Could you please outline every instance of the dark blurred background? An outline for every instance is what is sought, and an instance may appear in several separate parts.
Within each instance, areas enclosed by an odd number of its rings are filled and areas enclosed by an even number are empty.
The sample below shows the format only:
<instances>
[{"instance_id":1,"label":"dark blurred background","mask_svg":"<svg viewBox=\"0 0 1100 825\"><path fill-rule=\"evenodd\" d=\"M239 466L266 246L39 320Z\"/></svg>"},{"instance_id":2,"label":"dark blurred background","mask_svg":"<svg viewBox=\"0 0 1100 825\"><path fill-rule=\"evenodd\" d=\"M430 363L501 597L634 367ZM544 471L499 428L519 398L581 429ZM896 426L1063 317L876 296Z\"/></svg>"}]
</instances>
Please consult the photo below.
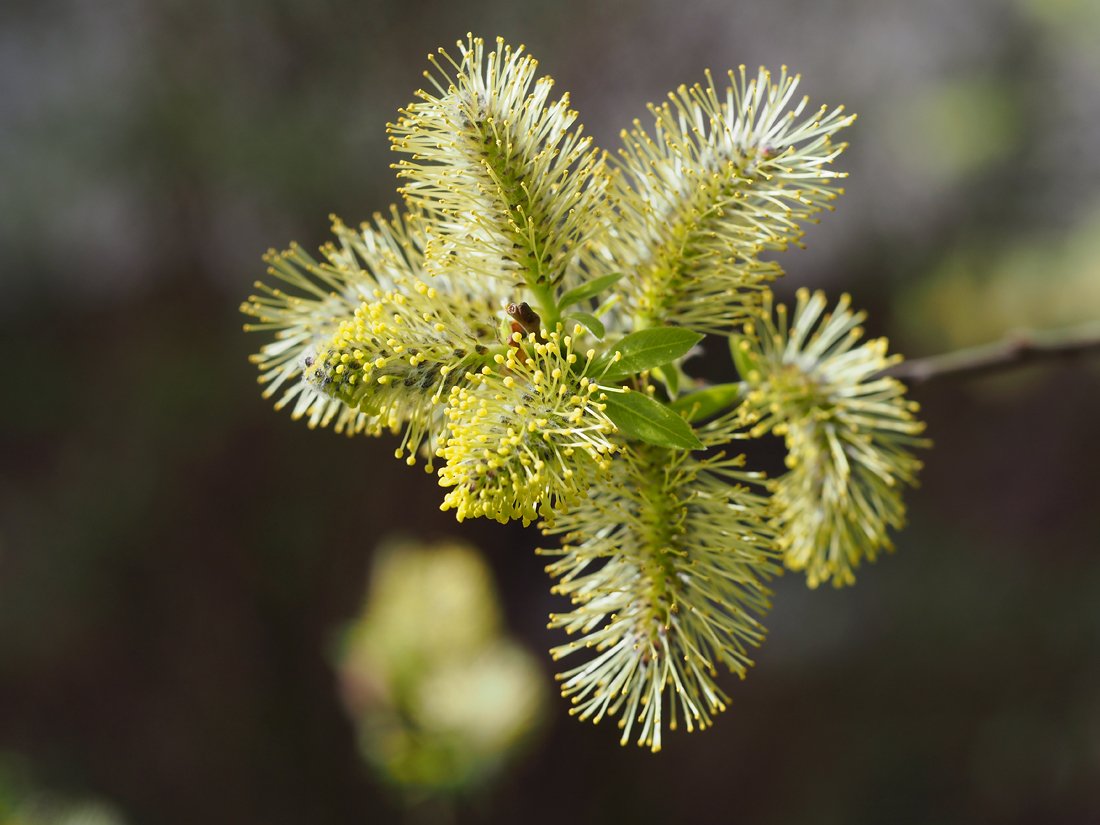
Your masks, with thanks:
<instances>
[{"instance_id":1,"label":"dark blurred background","mask_svg":"<svg viewBox=\"0 0 1100 825\"><path fill-rule=\"evenodd\" d=\"M744 63L796 68L814 102L843 103L860 114L841 165L851 172L848 193L807 237L808 250L784 253L784 295L802 284L850 292L894 346L912 357L997 338L1010 329L1100 319L1100 5L1093 0L795 0L487 3L290 0L3 0L0 27L0 403L0 772L60 795L103 800L127 823L349 823L413 819L361 762L332 668L335 633L359 610L372 553L383 536L460 537L483 548L503 595L506 623L552 674L545 614L554 608L532 530L452 520L432 479L391 459L393 444L309 431L260 399L237 306L263 271L260 254L295 239L310 249L326 238L329 212L358 222L396 197L384 127L420 84L426 52L472 32L528 44L602 146L616 148L618 130L677 84ZM1097 358L1030 367L1000 377L933 383L916 389L935 441L897 553L862 571L855 589L808 591L798 576L779 581L768 639L748 680L726 679L734 706L704 735L671 735L661 755L618 746L615 727L579 725L553 700L542 740L495 785L457 804L457 822L1036 823L1100 823L1100 365Z\"/></svg>"}]
</instances>

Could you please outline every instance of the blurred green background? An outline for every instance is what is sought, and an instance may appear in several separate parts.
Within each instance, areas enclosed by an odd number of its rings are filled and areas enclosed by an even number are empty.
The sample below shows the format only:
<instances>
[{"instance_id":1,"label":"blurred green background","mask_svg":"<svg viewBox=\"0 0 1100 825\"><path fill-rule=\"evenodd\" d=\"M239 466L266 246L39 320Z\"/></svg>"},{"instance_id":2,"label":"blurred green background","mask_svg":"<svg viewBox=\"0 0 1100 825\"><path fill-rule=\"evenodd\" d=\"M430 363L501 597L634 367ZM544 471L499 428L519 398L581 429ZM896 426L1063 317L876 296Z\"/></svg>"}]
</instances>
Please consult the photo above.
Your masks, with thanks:
<instances>
[{"instance_id":1,"label":"blurred green background","mask_svg":"<svg viewBox=\"0 0 1100 825\"><path fill-rule=\"evenodd\" d=\"M0 805L21 786L108 806L107 820L154 824L418 822L440 812L405 808L361 759L332 664L339 631L359 613L375 547L394 532L422 541L456 536L483 549L498 583L507 630L533 652L550 684L546 616L553 608L532 529L452 521L432 480L392 459L393 444L308 431L260 399L237 306L263 271L260 254L295 239L310 249L326 238L329 212L357 222L395 199L384 125L420 84L426 52L472 32L528 44L602 146L616 148L618 130L676 85L740 64L791 65L815 103L843 103L861 114L840 165L851 172L848 193L807 237L808 250L784 253L783 295L802 284L850 292L897 348L913 357L991 339L1019 326L1067 324L1100 316L1100 5L1094 0L827 0L466 3L302 0L5 0L0 9L0 387ZM539 741L495 783L459 801L449 814L457 822L937 823L1100 823L1100 365L1096 358L917 388L935 443L897 553L862 571L854 590L809 592L797 576L779 581L769 637L747 682L726 679L734 705L708 733L670 737L661 755L618 746L615 728L578 725L554 697Z\"/></svg>"}]
</instances>

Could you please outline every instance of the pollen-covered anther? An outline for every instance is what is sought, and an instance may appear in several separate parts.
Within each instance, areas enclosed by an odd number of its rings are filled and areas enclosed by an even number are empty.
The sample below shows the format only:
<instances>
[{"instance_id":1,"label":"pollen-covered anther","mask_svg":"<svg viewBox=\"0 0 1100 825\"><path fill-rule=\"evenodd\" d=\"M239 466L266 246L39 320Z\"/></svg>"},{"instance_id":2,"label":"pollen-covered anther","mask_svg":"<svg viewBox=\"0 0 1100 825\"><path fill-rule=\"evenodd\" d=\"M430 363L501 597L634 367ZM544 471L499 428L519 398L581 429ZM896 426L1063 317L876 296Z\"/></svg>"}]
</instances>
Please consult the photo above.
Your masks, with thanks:
<instances>
[{"instance_id":1,"label":"pollen-covered anther","mask_svg":"<svg viewBox=\"0 0 1100 825\"><path fill-rule=\"evenodd\" d=\"M526 355L510 349L499 371L487 368L469 377L470 384L451 394L448 410L449 433L441 453L447 464L439 470L440 484L448 489L443 509L454 509L458 518L486 516L503 522L517 517L527 523L580 496L583 481L601 471L602 456L615 448L610 440L614 428L607 416L577 392L577 379L566 367L571 345L557 331L548 334L545 342L527 339L530 348ZM493 454L494 472L486 472L486 458L477 446L486 438L497 446ZM472 415L469 410L474 403L478 409Z\"/></svg>"}]
</instances>

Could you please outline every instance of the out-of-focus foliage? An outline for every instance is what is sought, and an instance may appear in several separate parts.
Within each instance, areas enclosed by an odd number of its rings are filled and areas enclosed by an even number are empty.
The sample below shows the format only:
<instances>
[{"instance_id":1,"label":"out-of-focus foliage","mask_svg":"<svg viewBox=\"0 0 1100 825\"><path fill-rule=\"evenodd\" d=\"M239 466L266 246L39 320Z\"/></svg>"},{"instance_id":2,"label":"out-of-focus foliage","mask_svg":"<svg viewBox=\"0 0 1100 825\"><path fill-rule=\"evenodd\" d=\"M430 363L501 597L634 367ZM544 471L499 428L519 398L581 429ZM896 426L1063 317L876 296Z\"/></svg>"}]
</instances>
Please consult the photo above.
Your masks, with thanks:
<instances>
[{"instance_id":1,"label":"out-of-focus foliage","mask_svg":"<svg viewBox=\"0 0 1100 825\"><path fill-rule=\"evenodd\" d=\"M34 782L24 761L0 752L0 825L125 825L125 821L115 807L99 799L74 798L45 790Z\"/></svg>"},{"instance_id":2,"label":"out-of-focus foliage","mask_svg":"<svg viewBox=\"0 0 1100 825\"><path fill-rule=\"evenodd\" d=\"M899 160L943 186L962 185L990 167L1011 157L1022 135L1020 104L1009 86L998 78L973 76L932 84L916 93L906 106L893 112L893 138L899 150Z\"/></svg>"},{"instance_id":3,"label":"out-of-focus foliage","mask_svg":"<svg viewBox=\"0 0 1100 825\"><path fill-rule=\"evenodd\" d=\"M338 665L343 696L358 729L361 749L368 762L393 784L412 792L466 792L498 774L536 730L545 706L544 678L532 656L503 633L498 601L488 568L475 549L456 543L425 546L404 542L387 545L376 554L365 606L359 618L344 631Z\"/></svg>"},{"instance_id":4,"label":"out-of-focus foliage","mask_svg":"<svg viewBox=\"0 0 1100 825\"><path fill-rule=\"evenodd\" d=\"M979 241L953 250L930 274L915 283L898 298L898 316L908 335L929 349L966 346L993 340L1014 329L1041 329L1100 319L1100 203L1066 228L997 244Z\"/></svg>"},{"instance_id":5,"label":"out-of-focus foliage","mask_svg":"<svg viewBox=\"0 0 1100 825\"><path fill-rule=\"evenodd\" d=\"M1100 31L1100 6L1091 0L1017 0L1019 7L1046 28L1048 37L1068 38L1075 48L1061 49L1064 55L1071 59L1081 58L1096 61L1100 56L1095 47Z\"/></svg>"}]
</instances>

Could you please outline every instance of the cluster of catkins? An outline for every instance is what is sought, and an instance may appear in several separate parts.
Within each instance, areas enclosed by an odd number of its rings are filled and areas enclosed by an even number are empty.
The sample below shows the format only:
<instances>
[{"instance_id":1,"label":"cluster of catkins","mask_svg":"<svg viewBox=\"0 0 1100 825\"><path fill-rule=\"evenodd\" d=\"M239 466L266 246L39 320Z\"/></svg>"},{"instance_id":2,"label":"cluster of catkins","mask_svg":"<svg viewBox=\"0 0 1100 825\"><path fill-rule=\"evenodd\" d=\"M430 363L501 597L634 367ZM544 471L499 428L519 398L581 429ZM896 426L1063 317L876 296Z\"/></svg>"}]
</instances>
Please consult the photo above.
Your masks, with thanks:
<instances>
[{"instance_id":1,"label":"cluster of catkins","mask_svg":"<svg viewBox=\"0 0 1100 825\"><path fill-rule=\"evenodd\" d=\"M651 111L651 127L635 120L615 158L596 148L524 49L471 37L431 57L430 83L389 127L404 204L354 229L334 220L334 239L314 258L297 246L269 256L271 284L260 283L242 310L270 337L255 357L265 392L296 417L349 434L396 434L398 458L437 471L445 508L464 518L537 521L544 535L561 537L548 568L572 607L550 619L572 637L551 654L579 661L559 677L576 716L594 721L617 715L623 738L659 750L663 727L706 728L728 700L716 682L719 663L743 677L764 632L759 619L769 606L768 579L785 568L805 572L809 583L851 584L855 567L890 546L887 532L904 522L901 488L914 483L922 428L900 382L883 373L893 362L883 340L862 341L862 316L844 297L831 309L822 294L800 291L793 311L774 303L769 284L782 270L761 255L799 241L803 225L841 193L832 163L845 147L832 137L854 119L840 108L810 110L789 73L730 71L727 82L682 86ZM741 380L712 386L684 374L681 362L705 335L725 337ZM729 444L770 434L785 439L788 470L774 479L751 470Z\"/></svg>"}]
</instances>

